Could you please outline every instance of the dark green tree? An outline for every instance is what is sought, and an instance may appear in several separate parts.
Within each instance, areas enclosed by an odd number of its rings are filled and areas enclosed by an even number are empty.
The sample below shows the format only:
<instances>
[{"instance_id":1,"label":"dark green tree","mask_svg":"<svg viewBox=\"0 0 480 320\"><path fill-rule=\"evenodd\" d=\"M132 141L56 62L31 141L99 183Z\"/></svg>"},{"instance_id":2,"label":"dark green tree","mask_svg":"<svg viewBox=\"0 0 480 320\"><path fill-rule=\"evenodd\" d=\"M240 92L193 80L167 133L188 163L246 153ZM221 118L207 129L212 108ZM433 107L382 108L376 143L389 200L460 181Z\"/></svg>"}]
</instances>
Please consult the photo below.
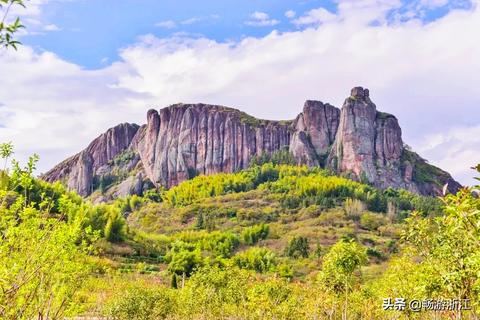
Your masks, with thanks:
<instances>
[{"instance_id":1,"label":"dark green tree","mask_svg":"<svg viewBox=\"0 0 480 320\"><path fill-rule=\"evenodd\" d=\"M290 241L288 245L285 249L285 254L290 257L295 258L300 258L298 257L307 258L309 255L309 249L310 251L308 240L307 238L300 236L294 236Z\"/></svg>"}]
</instances>

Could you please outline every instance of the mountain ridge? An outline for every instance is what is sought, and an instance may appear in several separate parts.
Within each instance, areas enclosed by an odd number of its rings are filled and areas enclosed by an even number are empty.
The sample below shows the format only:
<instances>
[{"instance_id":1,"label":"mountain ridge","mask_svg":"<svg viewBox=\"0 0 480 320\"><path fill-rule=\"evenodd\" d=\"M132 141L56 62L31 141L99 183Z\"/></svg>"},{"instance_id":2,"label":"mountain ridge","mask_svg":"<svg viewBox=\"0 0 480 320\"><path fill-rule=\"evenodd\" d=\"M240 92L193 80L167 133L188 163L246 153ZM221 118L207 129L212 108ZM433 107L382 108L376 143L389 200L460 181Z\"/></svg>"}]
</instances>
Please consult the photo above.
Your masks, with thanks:
<instances>
[{"instance_id":1,"label":"mountain ridge","mask_svg":"<svg viewBox=\"0 0 480 320\"><path fill-rule=\"evenodd\" d=\"M248 168L253 156L270 155L277 152L288 151L297 164L327 168L338 174L381 188L402 188L422 195L440 195L444 184L449 184L449 190L453 192L462 187L448 173L431 165L403 145L402 132L397 119L394 115L378 111L371 99L369 90L355 86L340 109L321 101L307 100L301 113L293 120L268 120L258 119L240 110L218 105L198 104L175 104L159 110L150 109L147 113L147 123L141 126L134 124L124 123L109 129L94 140L86 149L62 162L41 177L49 182L60 181L83 196L88 196L100 189L99 201L129 194L140 194L148 188L157 187L169 188L197 175L234 172Z\"/></svg>"}]
</instances>

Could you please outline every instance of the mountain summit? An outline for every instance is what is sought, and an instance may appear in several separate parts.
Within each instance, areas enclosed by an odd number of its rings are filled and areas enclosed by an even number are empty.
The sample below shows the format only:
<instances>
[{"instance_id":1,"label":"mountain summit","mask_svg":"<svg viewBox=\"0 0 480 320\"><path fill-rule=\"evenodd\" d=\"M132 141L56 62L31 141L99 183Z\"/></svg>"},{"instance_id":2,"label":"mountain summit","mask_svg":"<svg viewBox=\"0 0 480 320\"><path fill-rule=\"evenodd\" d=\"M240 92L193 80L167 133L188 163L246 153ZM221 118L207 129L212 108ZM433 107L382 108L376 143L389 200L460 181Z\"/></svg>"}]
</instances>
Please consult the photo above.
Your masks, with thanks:
<instances>
[{"instance_id":1,"label":"mountain summit","mask_svg":"<svg viewBox=\"0 0 480 320\"><path fill-rule=\"evenodd\" d=\"M260 120L238 110L221 106L201 104L177 104L158 110L149 110L147 114L147 124L141 126L125 123L112 128L97 138L84 150L59 164L41 177L48 181L62 181L71 189L76 190L81 196L89 196L97 190L101 191L101 199L140 193L149 188L162 186L168 188L197 175L206 175L223 172L229 173L247 168L254 157L267 157L279 152L287 152L296 163L327 168L341 175L382 188L402 188L424 195L441 195L443 185L448 183L450 191L455 191L461 186L446 172L431 165L403 144L401 129L395 116L378 111L374 103L370 99L369 89L354 87L341 109L318 101L306 101L303 110L295 120L283 121Z\"/></svg>"}]
</instances>

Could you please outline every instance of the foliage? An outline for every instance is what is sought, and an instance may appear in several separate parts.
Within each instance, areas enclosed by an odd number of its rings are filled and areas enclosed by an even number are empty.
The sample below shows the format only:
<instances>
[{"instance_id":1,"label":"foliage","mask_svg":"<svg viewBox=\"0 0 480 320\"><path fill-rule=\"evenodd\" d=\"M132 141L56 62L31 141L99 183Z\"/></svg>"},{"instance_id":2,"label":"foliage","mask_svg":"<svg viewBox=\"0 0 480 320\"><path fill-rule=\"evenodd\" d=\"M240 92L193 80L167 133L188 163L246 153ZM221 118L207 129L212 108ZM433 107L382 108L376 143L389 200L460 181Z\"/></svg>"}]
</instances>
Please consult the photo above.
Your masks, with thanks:
<instances>
[{"instance_id":1,"label":"foliage","mask_svg":"<svg viewBox=\"0 0 480 320\"><path fill-rule=\"evenodd\" d=\"M262 225L258 225L246 228L242 231L242 235L241 235L244 242L245 243L249 245L254 245L259 241L268 237L269 231L269 226L265 224L260 224Z\"/></svg>"},{"instance_id":2,"label":"foliage","mask_svg":"<svg viewBox=\"0 0 480 320\"><path fill-rule=\"evenodd\" d=\"M477 293L480 288L478 277L480 270L480 256L479 252L480 244L480 202L478 198L474 197L469 189L463 189L456 195L449 195L444 198L445 208L445 215L437 217L422 218L420 214L414 213L407 221L408 227L404 235L405 240L413 246L418 254L423 258L422 264L431 265L434 270L433 275L438 277L438 290L448 296L463 299L471 299L478 303Z\"/></svg>"},{"instance_id":3,"label":"foliage","mask_svg":"<svg viewBox=\"0 0 480 320\"><path fill-rule=\"evenodd\" d=\"M30 319L34 317L61 318L71 303L74 294L78 288L78 283L87 275L86 254L90 249L82 236L89 236L89 240L93 242L94 238L88 230L84 230L78 220L67 222L59 204L62 198L68 198L68 194L56 199L49 199L44 192L40 203L33 201L46 184L35 180L32 174L38 157L34 156L30 158L26 167L21 169L19 163L14 161L11 174L3 170L7 183L3 183L0 192L0 233L2 241L0 241L0 318L5 319ZM59 217L52 217L52 202L56 202ZM2 145L2 157L7 158L13 153Z\"/></svg>"},{"instance_id":4,"label":"foliage","mask_svg":"<svg viewBox=\"0 0 480 320\"><path fill-rule=\"evenodd\" d=\"M351 290L354 280L354 272L361 266L367 263L367 256L365 248L362 247L352 240L342 240L334 245L324 257L322 271L319 276L320 280L325 286L328 289L336 293L344 293L345 297L344 312L344 318L347 319L348 309L348 293L350 288Z\"/></svg>"},{"instance_id":5,"label":"foliage","mask_svg":"<svg viewBox=\"0 0 480 320\"><path fill-rule=\"evenodd\" d=\"M301 236L298 236L294 237L290 240L288 245L285 249L285 254L289 257L293 258L297 258L301 257L306 258L309 256L309 250L310 250L307 238Z\"/></svg>"},{"instance_id":6,"label":"foliage","mask_svg":"<svg viewBox=\"0 0 480 320\"><path fill-rule=\"evenodd\" d=\"M438 184L438 177L446 176L446 173L440 169L428 163L423 159L416 153L408 150L404 150L402 157L402 162L408 161L414 168L413 175L413 180L417 182L424 183L433 183Z\"/></svg>"},{"instance_id":7,"label":"foliage","mask_svg":"<svg viewBox=\"0 0 480 320\"><path fill-rule=\"evenodd\" d=\"M275 165L295 165L296 161L293 155L289 150L287 146L279 150L272 153L271 154L267 153L263 153L258 156L256 155L251 158L250 162L250 166L261 166L268 163L271 163Z\"/></svg>"},{"instance_id":8,"label":"foliage","mask_svg":"<svg viewBox=\"0 0 480 320\"><path fill-rule=\"evenodd\" d=\"M0 170L0 317L8 319L83 317L108 317L114 319L355 319L429 319L433 314L387 311L380 309L384 297L427 298L469 298L477 309L479 286L479 200L468 190L440 199L417 196L403 190L381 190L343 178L332 176L322 169L267 163L236 173L197 177L167 191L154 191L143 196L129 196L106 204L92 205L59 184L52 184L33 178L36 160L34 156L24 168L14 161L11 171ZM0 154L7 162L14 151L6 144L0 146ZM402 243L398 238L404 228Z\"/></svg>"},{"instance_id":9,"label":"foliage","mask_svg":"<svg viewBox=\"0 0 480 320\"><path fill-rule=\"evenodd\" d=\"M104 231L104 235L105 239L111 242L119 242L125 239L126 233L126 225L125 220L119 211L112 207L108 207L107 211L108 213Z\"/></svg>"},{"instance_id":10,"label":"foliage","mask_svg":"<svg viewBox=\"0 0 480 320\"><path fill-rule=\"evenodd\" d=\"M360 217L359 223L362 228L373 231L376 230L381 226L386 224L386 219L383 215L376 213L368 212L364 212Z\"/></svg>"},{"instance_id":11,"label":"foliage","mask_svg":"<svg viewBox=\"0 0 480 320\"><path fill-rule=\"evenodd\" d=\"M0 0L0 8L3 12L3 16L1 16L0 25L0 46L7 48L12 47L16 50L20 42L14 39L14 35L20 29L25 27L21 23L20 18L17 17L13 22L7 24L7 18L9 13L13 7L19 6L20 7L25 7L24 0Z\"/></svg>"},{"instance_id":12,"label":"foliage","mask_svg":"<svg viewBox=\"0 0 480 320\"><path fill-rule=\"evenodd\" d=\"M238 267L253 270L257 272L264 273L269 271L273 271L277 261L276 255L271 251L265 248L253 247L249 249L234 256L233 260Z\"/></svg>"},{"instance_id":13,"label":"foliage","mask_svg":"<svg viewBox=\"0 0 480 320\"><path fill-rule=\"evenodd\" d=\"M168 270L172 273L179 275L186 276L190 276L194 270L196 268L202 264L202 259L201 254L199 249L192 245L180 242L174 243L170 252L165 256L165 260L168 264Z\"/></svg>"},{"instance_id":14,"label":"foliage","mask_svg":"<svg viewBox=\"0 0 480 320\"><path fill-rule=\"evenodd\" d=\"M352 285L353 275L356 270L367 262L367 257L365 248L364 248L352 240L341 240L333 246L325 256L323 260L323 267L320 276L321 281L329 288L334 290L336 292L347 292Z\"/></svg>"},{"instance_id":15,"label":"foliage","mask_svg":"<svg viewBox=\"0 0 480 320\"><path fill-rule=\"evenodd\" d=\"M365 206L363 202L357 199L354 199L348 198L345 200L344 207L345 211L348 217L350 217L354 220L359 220L362 213L366 210Z\"/></svg>"},{"instance_id":16,"label":"foliage","mask_svg":"<svg viewBox=\"0 0 480 320\"><path fill-rule=\"evenodd\" d=\"M112 164L113 164L116 166L122 166L129 163L130 161L134 159L136 155L134 151L130 150L125 150L119 154L112 160Z\"/></svg>"},{"instance_id":17,"label":"foliage","mask_svg":"<svg viewBox=\"0 0 480 320\"><path fill-rule=\"evenodd\" d=\"M129 289L116 299L112 301L104 307L104 314L109 317L120 320L149 320L166 319L173 310L174 308L174 291L166 289L160 290L153 288L136 287L134 287Z\"/></svg>"}]
</instances>

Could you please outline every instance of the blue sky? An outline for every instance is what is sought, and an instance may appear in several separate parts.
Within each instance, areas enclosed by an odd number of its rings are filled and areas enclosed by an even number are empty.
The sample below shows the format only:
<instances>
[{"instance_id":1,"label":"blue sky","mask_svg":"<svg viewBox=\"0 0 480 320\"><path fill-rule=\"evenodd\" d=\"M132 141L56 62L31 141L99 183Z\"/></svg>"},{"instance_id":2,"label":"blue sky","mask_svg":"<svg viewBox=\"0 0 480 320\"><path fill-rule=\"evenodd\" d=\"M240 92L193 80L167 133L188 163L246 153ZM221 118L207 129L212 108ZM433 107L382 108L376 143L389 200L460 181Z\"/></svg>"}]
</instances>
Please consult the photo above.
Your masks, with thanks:
<instances>
[{"instance_id":1,"label":"blue sky","mask_svg":"<svg viewBox=\"0 0 480 320\"><path fill-rule=\"evenodd\" d=\"M238 40L246 36L263 37L274 29L284 31L296 29L285 15L286 11L293 10L301 14L317 7L323 7L330 11L336 11L335 3L323 0L285 1L271 0L204 0L200 1L158 0L81 0L64 2L53 1L45 5L43 19L54 24L61 30L40 35L27 36L22 39L25 44L57 53L61 57L89 68L97 68L103 66L106 57L111 61L118 59L117 50L134 42L139 35L152 34L158 37L167 37L175 33L184 32L193 36L202 35L218 41ZM267 26L251 26L246 23L254 12L267 13L272 21L279 20Z\"/></svg>"},{"instance_id":2,"label":"blue sky","mask_svg":"<svg viewBox=\"0 0 480 320\"><path fill-rule=\"evenodd\" d=\"M480 27L480 0L222 0L185 1L157 0L29 0L27 9L13 12L20 15L27 28L20 38L24 45L17 50L0 51L0 141L14 141L17 158L24 159L36 151L41 157L38 170L43 173L57 163L83 149L96 137L110 127L123 122L144 123L148 108L161 108L177 102L192 103L199 102L226 105L265 119L293 119L302 111L304 100L313 99L330 103L340 108L353 86L368 87L378 110L395 114L402 128L404 141L432 163L447 170L465 184L473 183L471 166L480 162L480 92L480 43L477 38Z\"/></svg>"},{"instance_id":3,"label":"blue sky","mask_svg":"<svg viewBox=\"0 0 480 320\"><path fill-rule=\"evenodd\" d=\"M307 14L312 9L323 8L329 12L336 13L338 2L327 0L247 0L127 0L88 0L58 1L53 0L46 3L42 9L42 23L50 26L53 31L27 35L21 40L26 44L40 50L52 51L63 58L88 68L98 68L118 59L118 50L134 42L139 35L152 34L160 38L180 33L185 33L193 37L202 36L221 42L228 41L237 41L245 37L263 37L275 29L281 32L294 31L310 26L291 23L296 19ZM472 4L467 0L446 1L438 0L404 0L388 12L388 19L392 22L398 14L406 14L401 19L406 20L416 17L427 23L442 17L454 8L469 8ZM252 17L256 12L268 15L263 21ZM290 11L290 18L285 15Z\"/></svg>"}]
</instances>

